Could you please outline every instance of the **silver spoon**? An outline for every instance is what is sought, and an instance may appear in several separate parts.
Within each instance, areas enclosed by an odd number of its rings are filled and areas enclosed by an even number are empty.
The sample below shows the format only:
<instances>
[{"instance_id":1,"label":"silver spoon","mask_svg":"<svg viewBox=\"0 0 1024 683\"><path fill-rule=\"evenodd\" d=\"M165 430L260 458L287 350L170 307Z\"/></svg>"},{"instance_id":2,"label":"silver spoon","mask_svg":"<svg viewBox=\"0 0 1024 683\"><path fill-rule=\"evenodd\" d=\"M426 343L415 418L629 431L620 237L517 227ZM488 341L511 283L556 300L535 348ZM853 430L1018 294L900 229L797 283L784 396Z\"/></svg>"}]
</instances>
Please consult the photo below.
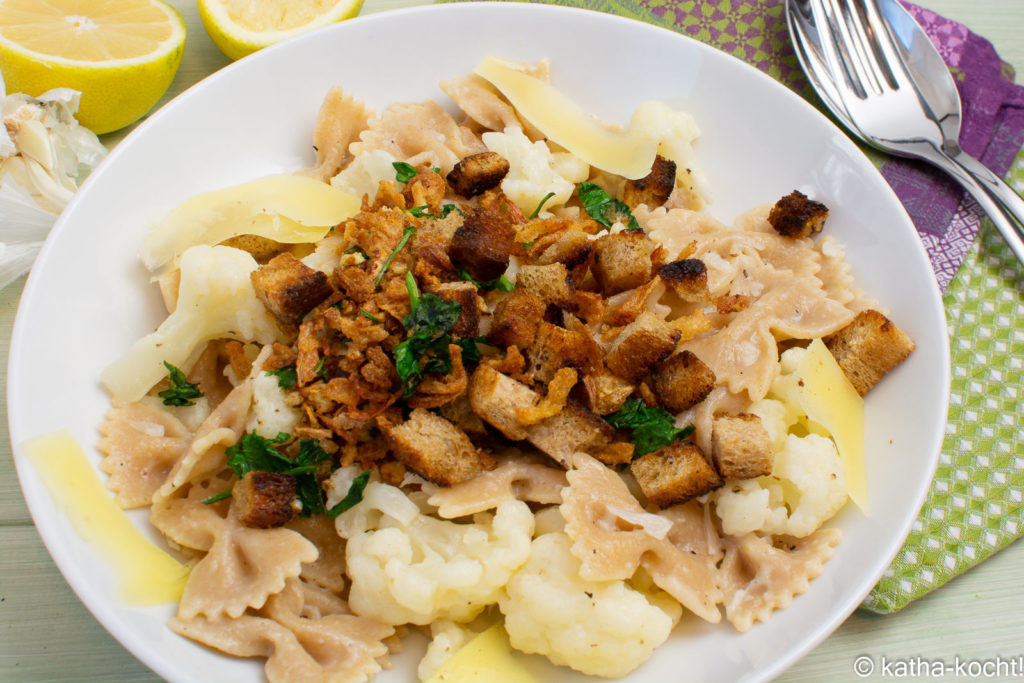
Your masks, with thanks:
<instances>
[{"instance_id":1,"label":"silver spoon","mask_svg":"<svg viewBox=\"0 0 1024 683\"><path fill-rule=\"evenodd\" d=\"M814 89L843 125L870 144L885 151L928 161L950 174L974 196L1007 241L1019 260L1024 261L1024 200L992 172L958 147L961 111L960 98L949 70L922 29L896 0L787 0L787 18L797 55Z\"/></svg>"}]
</instances>

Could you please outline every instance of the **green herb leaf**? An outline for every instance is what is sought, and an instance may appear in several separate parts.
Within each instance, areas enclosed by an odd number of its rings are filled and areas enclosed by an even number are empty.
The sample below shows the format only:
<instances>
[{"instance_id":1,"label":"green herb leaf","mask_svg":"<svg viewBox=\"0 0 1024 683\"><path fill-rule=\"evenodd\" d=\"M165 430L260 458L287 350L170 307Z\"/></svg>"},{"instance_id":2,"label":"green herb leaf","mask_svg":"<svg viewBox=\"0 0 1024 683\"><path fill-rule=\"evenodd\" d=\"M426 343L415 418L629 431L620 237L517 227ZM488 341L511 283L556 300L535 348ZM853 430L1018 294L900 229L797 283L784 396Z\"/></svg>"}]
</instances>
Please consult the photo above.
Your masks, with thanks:
<instances>
[{"instance_id":1,"label":"green herb leaf","mask_svg":"<svg viewBox=\"0 0 1024 683\"><path fill-rule=\"evenodd\" d=\"M543 207L551 197L552 197L556 194L553 192L549 192L542 198L537 206L534 211L530 214L529 219L535 219L539 214Z\"/></svg>"},{"instance_id":2,"label":"green herb leaf","mask_svg":"<svg viewBox=\"0 0 1024 683\"><path fill-rule=\"evenodd\" d=\"M226 490L214 495L207 497L200 502L205 505L209 505L231 497L233 492L230 488Z\"/></svg>"},{"instance_id":3,"label":"green herb leaf","mask_svg":"<svg viewBox=\"0 0 1024 683\"><path fill-rule=\"evenodd\" d=\"M406 162L396 161L392 163L392 165L396 172L396 180L399 182L406 183L419 174L414 167Z\"/></svg>"},{"instance_id":4,"label":"green herb leaf","mask_svg":"<svg viewBox=\"0 0 1024 683\"><path fill-rule=\"evenodd\" d=\"M690 425L683 429L677 429L674 424L674 417L664 408L648 408L641 399L631 398L626 401L621 409L605 417L606 421L614 427L632 430L631 441L634 445L634 459L685 438L694 431L694 427Z\"/></svg>"},{"instance_id":5,"label":"green herb leaf","mask_svg":"<svg viewBox=\"0 0 1024 683\"><path fill-rule=\"evenodd\" d=\"M461 209L457 205L453 204L444 204L441 208L441 214L440 216L442 219L447 217L452 211L457 212L464 217L465 215Z\"/></svg>"},{"instance_id":6,"label":"green herb leaf","mask_svg":"<svg viewBox=\"0 0 1024 683\"><path fill-rule=\"evenodd\" d=\"M633 216L628 205L618 200L613 198L597 185L587 182L578 185L578 192L582 205L588 215L600 224L610 228L616 220L625 223L627 228L631 230L640 230L641 228Z\"/></svg>"},{"instance_id":7,"label":"green herb leaf","mask_svg":"<svg viewBox=\"0 0 1024 683\"><path fill-rule=\"evenodd\" d=\"M462 348L462 362L466 368L477 365L482 357L477 344L487 343L485 335L480 337L460 339L454 343Z\"/></svg>"},{"instance_id":8,"label":"green herb leaf","mask_svg":"<svg viewBox=\"0 0 1024 683\"><path fill-rule=\"evenodd\" d=\"M277 376L279 388L286 390L291 389L297 384L297 371L296 366L292 364L271 371L267 371L267 375Z\"/></svg>"},{"instance_id":9,"label":"green herb leaf","mask_svg":"<svg viewBox=\"0 0 1024 683\"><path fill-rule=\"evenodd\" d=\"M326 357L321 356L318 361L314 369L314 375L322 379L326 377L327 370L325 365Z\"/></svg>"},{"instance_id":10,"label":"green herb leaf","mask_svg":"<svg viewBox=\"0 0 1024 683\"><path fill-rule=\"evenodd\" d=\"M327 511L327 514L333 518L337 516L361 502L365 488L369 480L370 475L370 471L366 470L356 477L350 486L346 495L342 500Z\"/></svg>"},{"instance_id":11,"label":"green herb leaf","mask_svg":"<svg viewBox=\"0 0 1024 683\"><path fill-rule=\"evenodd\" d=\"M163 364L168 371L170 384L169 388L158 393L159 397L163 399L163 405L181 407L194 405L194 401L189 399L195 399L203 396L197 385L188 382L184 372L164 360Z\"/></svg>"},{"instance_id":12,"label":"green herb leaf","mask_svg":"<svg viewBox=\"0 0 1024 683\"><path fill-rule=\"evenodd\" d=\"M393 351L396 370L403 385L403 397L407 399L413 396L418 385L427 374L434 373L446 374L451 371L452 363L448 346L451 342L450 332L461 314L461 305L457 302L448 300L431 293L420 294L414 278L407 274L407 286L410 296L410 314L402 318L402 322L410 336L397 345Z\"/></svg>"},{"instance_id":13,"label":"green herb leaf","mask_svg":"<svg viewBox=\"0 0 1024 683\"><path fill-rule=\"evenodd\" d=\"M374 282L375 286L379 285L397 253L407 244L416 231L415 226L409 226L404 229L399 242L395 249L389 255L386 259L381 269Z\"/></svg>"},{"instance_id":14,"label":"green herb leaf","mask_svg":"<svg viewBox=\"0 0 1024 683\"><path fill-rule=\"evenodd\" d=\"M363 309L359 309L359 314L363 315L364 317L377 324L381 324L383 321L370 313Z\"/></svg>"},{"instance_id":15,"label":"green herb leaf","mask_svg":"<svg viewBox=\"0 0 1024 683\"><path fill-rule=\"evenodd\" d=\"M503 275L496 279L488 281L480 281L476 279L467 271L463 269L458 269L457 273L461 279L471 282L479 289L485 291L489 291L497 289L503 292L511 292L515 289L515 285Z\"/></svg>"},{"instance_id":16,"label":"green herb leaf","mask_svg":"<svg viewBox=\"0 0 1024 683\"><path fill-rule=\"evenodd\" d=\"M421 205L404 210L407 212L416 217L438 218L439 217L428 212L429 205Z\"/></svg>"},{"instance_id":17,"label":"green herb leaf","mask_svg":"<svg viewBox=\"0 0 1024 683\"><path fill-rule=\"evenodd\" d=\"M226 450L229 468L240 478L253 471L273 472L292 476L296 482L296 495L302 505L301 517L325 513L325 508L322 489L316 475L318 469L317 464L331 457L319 445L316 441L305 439L300 442L298 455L293 459L281 453L276 447L288 441L290 437L285 433L281 433L273 439L268 439L253 433L246 433L237 443Z\"/></svg>"},{"instance_id":18,"label":"green herb leaf","mask_svg":"<svg viewBox=\"0 0 1024 683\"><path fill-rule=\"evenodd\" d=\"M353 246L345 250L344 254L351 254L356 253L360 254L366 258L366 253L361 247L357 246Z\"/></svg>"}]
</instances>

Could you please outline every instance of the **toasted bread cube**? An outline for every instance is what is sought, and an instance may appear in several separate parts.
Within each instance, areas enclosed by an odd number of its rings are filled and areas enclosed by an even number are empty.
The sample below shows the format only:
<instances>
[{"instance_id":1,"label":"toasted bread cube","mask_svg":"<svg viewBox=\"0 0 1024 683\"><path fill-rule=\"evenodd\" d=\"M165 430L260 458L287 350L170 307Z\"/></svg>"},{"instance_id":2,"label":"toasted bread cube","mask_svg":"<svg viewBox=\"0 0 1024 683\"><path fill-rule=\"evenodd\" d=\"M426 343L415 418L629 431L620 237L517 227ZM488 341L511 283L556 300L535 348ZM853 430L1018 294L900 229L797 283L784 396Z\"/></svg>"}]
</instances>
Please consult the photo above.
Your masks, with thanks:
<instances>
[{"instance_id":1,"label":"toasted bread cube","mask_svg":"<svg viewBox=\"0 0 1024 683\"><path fill-rule=\"evenodd\" d=\"M499 347L504 348L514 345L521 349L526 349L534 343L538 328L545 314L545 305L537 296L524 290L518 289L497 304L493 313L491 329L488 335L488 340Z\"/></svg>"},{"instance_id":2,"label":"toasted bread cube","mask_svg":"<svg viewBox=\"0 0 1024 683\"><path fill-rule=\"evenodd\" d=\"M634 384L616 375L606 372L595 374L589 374L584 377L581 384L584 402L588 409L599 415L607 415L620 409L636 388Z\"/></svg>"},{"instance_id":3,"label":"toasted bread cube","mask_svg":"<svg viewBox=\"0 0 1024 683\"><path fill-rule=\"evenodd\" d=\"M883 314L874 310L866 310L861 312L845 327L823 340L844 373L861 396L865 395L883 376L907 358L915 347L914 342Z\"/></svg>"},{"instance_id":4,"label":"toasted bread cube","mask_svg":"<svg viewBox=\"0 0 1024 683\"><path fill-rule=\"evenodd\" d=\"M584 231L575 229L565 230L556 242L545 249L536 260L539 265L545 265L559 262L565 266L574 285L582 283L590 269L594 255L594 243Z\"/></svg>"},{"instance_id":5,"label":"toasted bread cube","mask_svg":"<svg viewBox=\"0 0 1024 683\"><path fill-rule=\"evenodd\" d=\"M653 266L651 258L656 246L641 230L627 230L603 236L594 243L595 256L591 270L606 297L647 283L653 276Z\"/></svg>"},{"instance_id":6,"label":"toasted bread cube","mask_svg":"<svg viewBox=\"0 0 1024 683\"><path fill-rule=\"evenodd\" d=\"M499 192L495 194L490 193L481 199L480 205L467 211L462 225L455 231L448 248L448 254L453 265L457 268L467 270L476 280L487 281L499 278L507 269L512 251L515 247L514 240L517 224L523 220L520 211Z\"/></svg>"},{"instance_id":7,"label":"toasted bread cube","mask_svg":"<svg viewBox=\"0 0 1024 683\"><path fill-rule=\"evenodd\" d=\"M633 209L642 204L652 209L665 203L674 189L677 168L676 163L657 154L652 165L651 172L646 176L640 179L627 181L623 189L623 201Z\"/></svg>"},{"instance_id":8,"label":"toasted bread cube","mask_svg":"<svg viewBox=\"0 0 1024 683\"><path fill-rule=\"evenodd\" d=\"M424 166L416 170L420 171L406 183L403 193L407 208L426 206L430 212L435 214L439 211L441 203L447 193L448 187L444 177L427 166Z\"/></svg>"},{"instance_id":9,"label":"toasted bread cube","mask_svg":"<svg viewBox=\"0 0 1024 683\"><path fill-rule=\"evenodd\" d=\"M522 423L516 415L516 408L535 405L541 396L526 385L511 378L486 365L479 365L470 378L467 391L471 407L474 413L512 440L524 440L528 434L528 426Z\"/></svg>"},{"instance_id":10,"label":"toasted bread cube","mask_svg":"<svg viewBox=\"0 0 1024 683\"><path fill-rule=\"evenodd\" d=\"M610 347L605 357L605 363L608 369L617 375L631 381L638 381L647 375L653 367L671 354L682 333L663 320L646 311L621 331Z\"/></svg>"},{"instance_id":11,"label":"toasted bread cube","mask_svg":"<svg viewBox=\"0 0 1024 683\"><path fill-rule=\"evenodd\" d=\"M698 259L683 259L668 263L660 267L657 272L661 278L683 301L692 302L706 302L710 300L710 295L707 280L707 270L705 264Z\"/></svg>"},{"instance_id":12,"label":"toasted bread cube","mask_svg":"<svg viewBox=\"0 0 1024 683\"><path fill-rule=\"evenodd\" d=\"M246 251L252 255L256 261L261 263L265 262L282 250L285 246L274 240L262 236L247 234L234 236L220 243L224 246L228 246Z\"/></svg>"},{"instance_id":13,"label":"toasted bread cube","mask_svg":"<svg viewBox=\"0 0 1024 683\"><path fill-rule=\"evenodd\" d=\"M471 437L481 437L487 434L486 426L482 419L473 411L467 394L464 393L437 409L440 415Z\"/></svg>"},{"instance_id":14,"label":"toasted bread cube","mask_svg":"<svg viewBox=\"0 0 1024 683\"><path fill-rule=\"evenodd\" d=\"M526 385L511 378L486 365L481 365L474 372L469 382L468 393L471 407L478 416L513 440L526 440L567 468L572 453L582 451L597 455L610 444L614 435L614 429L598 416L571 401L557 415L532 425L524 425L517 416L517 408L535 405L541 396Z\"/></svg>"},{"instance_id":15,"label":"toasted bread cube","mask_svg":"<svg viewBox=\"0 0 1024 683\"><path fill-rule=\"evenodd\" d=\"M459 303L461 308L459 317L452 331L455 336L465 338L477 337L480 333L481 304L476 286L470 282L443 283L437 290L437 295L447 300Z\"/></svg>"},{"instance_id":16,"label":"toasted bread cube","mask_svg":"<svg viewBox=\"0 0 1024 683\"><path fill-rule=\"evenodd\" d=\"M289 253L282 253L251 273L251 279L256 295L269 311L284 324L298 324L306 314L330 295L333 291L326 274L305 265Z\"/></svg>"},{"instance_id":17,"label":"toasted bread cube","mask_svg":"<svg viewBox=\"0 0 1024 683\"><path fill-rule=\"evenodd\" d=\"M505 158L494 152L489 151L468 156L456 163L452 171L448 173L447 180L453 191L463 197L470 198L498 186L510 170L510 164Z\"/></svg>"},{"instance_id":18,"label":"toasted bread cube","mask_svg":"<svg viewBox=\"0 0 1024 683\"><path fill-rule=\"evenodd\" d=\"M443 486L451 486L475 476L485 469L485 459L465 433L440 416L421 408L415 408L405 422L383 429L393 453L404 465L426 479Z\"/></svg>"},{"instance_id":19,"label":"toasted bread cube","mask_svg":"<svg viewBox=\"0 0 1024 683\"><path fill-rule=\"evenodd\" d=\"M698 447L689 441L675 443L639 457L631 463L630 468L644 494L650 502L663 509L682 503L711 491L721 486L723 482L721 477L706 459Z\"/></svg>"},{"instance_id":20,"label":"toasted bread cube","mask_svg":"<svg viewBox=\"0 0 1024 683\"><path fill-rule=\"evenodd\" d=\"M534 294L546 304L553 304L559 306L569 305L573 298L573 292L568 282L568 273L565 265L557 262L545 265L522 265L517 273L516 287Z\"/></svg>"},{"instance_id":21,"label":"toasted bread cube","mask_svg":"<svg viewBox=\"0 0 1024 683\"><path fill-rule=\"evenodd\" d=\"M247 472L232 490L233 505L238 513L240 522L246 526L256 528L270 528L282 526L290 520L294 513L293 503L296 491L296 480L292 475L259 471Z\"/></svg>"},{"instance_id":22,"label":"toasted bread cube","mask_svg":"<svg viewBox=\"0 0 1024 683\"><path fill-rule=\"evenodd\" d=\"M712 426L712 459L721 476L726 479L746 479L770 474L773 466L773 455L770 436L757 415L741 413L733 416L719 416L714 418Z\"/></svg>"},{"instance_id":23,"label":"toasted bread cube","mask_svg":"<svg viewBox=\"0 0 1024 683\"><path fill-rule=\"evenodd\" d=\"M529 363L528 371L534 380L543 384L550 382L556 372L563 367L571 367L585 372L596 372L600 368L601 350L593 340L581 332L570 330L542 321L539 325L534 343L526 351L525 355Z\"/></svg>"},{"instance_id":24,"label":"toasted bread cube","mask_svg":"<svg viewBox=\"0 0 1024 683\"><path fill-rule=\"evenodd\" d=\"M703 401L714 387L716 380L715 373L693 353L687 349L671 356L661 363L652 371L651 386L661 405L674 414L684 411Z\"/></svg>"},{"instance_id":25,"label":"toasted bread cube","mask_svg":"<svg viewBox=\"0 0 1024 683\"><path fill-rule=\"evenodd\" d=\"M821 231L828 215L828 209L824 204L810 199L799 191L796 190L779 200L770 211L768 221L777 232L783 236L797 238L804 238Z\"/></svg>"},{"instance_id":26,"label":"toasted bread cube","mask_svg":"<svg viewBox=\"0 0 1024 683\"><path fill-rule=\"evenodd\" d=\"M573 453L584 452L597 457L611 444L615 434L615 429L598 416L575 403L570 402L558 414L529 427L527 439L530 443L567 469Z\"/></svg>"}]
</instances>

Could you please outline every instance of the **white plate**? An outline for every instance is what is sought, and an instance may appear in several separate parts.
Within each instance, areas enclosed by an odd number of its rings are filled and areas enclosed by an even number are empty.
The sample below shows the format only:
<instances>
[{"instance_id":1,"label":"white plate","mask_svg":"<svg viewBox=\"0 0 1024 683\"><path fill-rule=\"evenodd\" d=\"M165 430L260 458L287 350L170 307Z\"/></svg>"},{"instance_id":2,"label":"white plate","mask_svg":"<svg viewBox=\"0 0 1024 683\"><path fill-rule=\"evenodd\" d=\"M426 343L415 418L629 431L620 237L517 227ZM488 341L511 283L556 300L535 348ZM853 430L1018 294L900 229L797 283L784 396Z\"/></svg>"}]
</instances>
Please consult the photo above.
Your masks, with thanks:
<instances>
[{"instance_id":1,"label":"white plate","mask_svg":"<svg viewBox=\"0 0 1024 683\"><path fill-rule=\"evenodd\" d=\"M136 656L169 681L261 681L261 662L222 657L170 632L164 625L174 607L140 608L119 604L108 566L73 531L16 447L28 437L68 428L96 462L97 428L110 401L97 380L102 369L162 319L159 297L135 255L148 224L194 193L312 164L311 131L321 98L336 83L380 110L390 102L446 98L436 85L439 79L466 73L487 53L515 60L552 59L555 85L606 121L627 122L634 107L645 99L661 99L692 111L704 131L696 147L715 193L712 212L723 220L798 188L826 202L832 211L827 230L845 243L860 286L890 308L892 318L917 342L917 351L868 397L867 467L872 510L867 518L848 505L836 520L847 536L822 575L789 607L741 636L724 623L713 627L689 618L629 681L697 680L759 680L776 676L833 631L867 594L902 542L928 488L942 438L949 383L945 321L937 288L919 239L897 199L863 154L819 113L778 83L728 55L666 30L603 14L540 5L473 3L427 7L347 21L255 54L217 73L171 102L120 144L83 187L55 227L29 278L17 317L10 357L8 400L11 435L24 494L43 539L71 586L103 625ZM415 657L406 656L378 681L414 681ZM543 668L545 680L577 680L572 672ZM135 512L139 527L147 528L144 514Z\"/></svg>"}]
</instances>

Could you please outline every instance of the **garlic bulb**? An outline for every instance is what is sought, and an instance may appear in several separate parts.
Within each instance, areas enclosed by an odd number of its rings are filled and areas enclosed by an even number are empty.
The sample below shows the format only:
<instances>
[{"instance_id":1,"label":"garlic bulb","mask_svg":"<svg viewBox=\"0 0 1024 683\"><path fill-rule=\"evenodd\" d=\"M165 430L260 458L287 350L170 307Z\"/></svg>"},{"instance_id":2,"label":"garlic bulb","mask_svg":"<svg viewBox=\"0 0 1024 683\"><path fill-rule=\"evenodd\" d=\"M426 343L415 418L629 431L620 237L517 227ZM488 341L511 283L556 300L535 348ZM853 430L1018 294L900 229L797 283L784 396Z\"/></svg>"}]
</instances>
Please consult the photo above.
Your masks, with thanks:
<instances>
[{"instance_id":1,"label":"garlic bulb","mask_svg":"<svg viewBox=\"0 0 1024 683\"><path fill-rule=\"evenodd\" d=\"M94 133L79 125L75 119L80 93L67 89L54 89L36 98L19 93L8 94L0 78L0 117L4 123L0 130L0 289L29 269L49 230L80 184L105 155L106 150Z\"/></svg>"}]
</instances>

